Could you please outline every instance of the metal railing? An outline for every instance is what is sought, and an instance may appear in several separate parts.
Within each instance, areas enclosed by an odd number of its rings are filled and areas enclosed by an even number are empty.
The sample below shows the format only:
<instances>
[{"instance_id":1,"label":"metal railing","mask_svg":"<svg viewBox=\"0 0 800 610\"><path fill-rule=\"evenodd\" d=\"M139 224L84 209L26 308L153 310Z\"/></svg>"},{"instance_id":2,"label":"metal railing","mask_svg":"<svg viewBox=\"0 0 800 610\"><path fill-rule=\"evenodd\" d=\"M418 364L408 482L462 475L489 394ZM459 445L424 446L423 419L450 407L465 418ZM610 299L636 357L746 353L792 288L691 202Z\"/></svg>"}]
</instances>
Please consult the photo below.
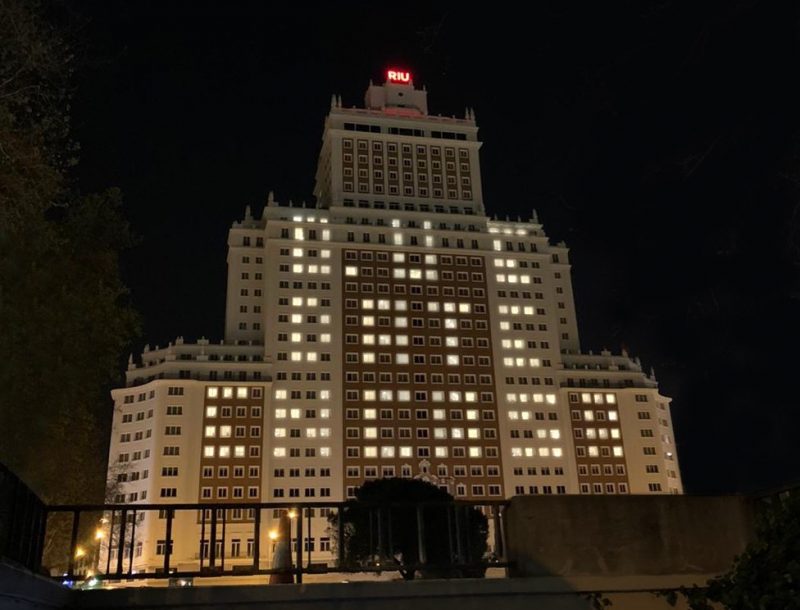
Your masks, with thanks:
<instances>
[{"instance_id":1,"label":"metal railing","mask_svg":"<svg viewBox=\"0 0 800 610\"><path fill-rule=\"evenodd\" d=\"M53 576L69 582L87 574L99 581L289 574L299 583L305 574L400 571L456 576L481 574L489 567L507 567L504 518L507 502L433 502L368 504L353 501L341 503L181 503L76 505L57 505L44 508L49 519L61 518L61 528L70 531L68 546L61 549L61 558L50 556L50 566L60 566ZM281 566L266 566L268 555L261 549L265 537L274 543L275 530L265 533L265 527L276 524L283 513L291 517L291 564ZM154 570L152 562L142 571L136 533L143 525L158 529L159 563ZM315 562L311 520L319 513L326 515L326 529L332 540L330 558ZM485 545L492 553L477 557L474 540L476 509L486 518L486 532L492 535ZM348 551L348 543L353 535L351 519L358 517L366 527L359 534L361 543L369 552L359 554ZM226 551L232 536L249 536L246 557ZM414 557L398 557L397 549L402 546L412 549ZM177 562L174 548L178 543L184 548ZM180 514L182 533L176 537L175 526ZM239 511L239 520L233 520L234 511ZM409 515L414 515L413 524L409 528ZM195 563L192 569L186 569L187 563ZM150 545L154 530L149 529Z\"/></svg>"},{"instance_id":2,"label":"metal railing","mask_svg":"<svg viewBox=\"0 0 800 610\"><path fill-rule=\"evenodd\" d=\"M8 559L32 571L38 570L44 546L47 514L43 502L13 473L0 463L0 557Z\"/></svg>"}]
</instances>

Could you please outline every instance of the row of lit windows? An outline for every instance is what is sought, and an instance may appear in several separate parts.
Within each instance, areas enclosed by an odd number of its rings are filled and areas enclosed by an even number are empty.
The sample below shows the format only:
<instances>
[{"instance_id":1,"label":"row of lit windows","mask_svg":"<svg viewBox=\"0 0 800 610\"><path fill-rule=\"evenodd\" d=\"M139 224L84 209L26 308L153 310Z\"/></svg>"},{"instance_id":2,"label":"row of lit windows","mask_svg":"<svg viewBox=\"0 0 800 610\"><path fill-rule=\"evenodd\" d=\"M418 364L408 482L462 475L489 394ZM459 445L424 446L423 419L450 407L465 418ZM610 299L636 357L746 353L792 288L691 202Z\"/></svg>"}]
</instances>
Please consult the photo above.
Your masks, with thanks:
<instances>
[{"instance_id":1,"label":"row of lit windows","mask_svg":"<svg viewBox=\"0 0 800 610\"><path fill-rule=\"evenodd\" d=\"M612 393L594 393L584 392L579 394L574 392L569 394L569 403L575 403L579 402L579 396L580 398L580 402L586 404L616 404L616 395Z\"/></svg>"},{"instance_id":2,"label":"row of lit windows","mask_svg":"<svg viewBox=\"0 0 800 610\"><path fill-rule=\"evenodd\" d=\"M498 306L498 313L502 315L522 315L531 316L537 314L544 314L544 310L538 310L533 306L510 305L502 304Z\"/></svg>"},{"instance_id":3,"label":"row of lit windows","mask_svg":"<svg viewBox=\"0 0 800 610\"><path fill-rule=\"evenodd\" d=\"M312 241L316 241L318 238L316 229L308 229L297 227L292 230L288 228L282 228L280 236L283 239L292 239L296 241L303 241L307 238ZM329 241L331 237L331 233L329 229L323 229L321 232L321 237L322 241ZM327 223L327 220L322 221Z\"/></svg>"},{"instance_id":4,"label":"row of lit windows","mask_svg":"<svg viewBox=\"0 0 800 610\"><path fill-rule=\"evenodd\" d=\"M563 457L563 450L559 447L511 447L511 457L515 458L526 457L539 457L546 458L550 457L559 458Z\"/></svg>"},{"instance_id":5,"label":"row of lit windows","mask_svg":"<svg viewBox=\"0 0 800 610\"><path fill-rule=\"evenodd\" d=\"M215 405L208 405L205 409L205 418L216 418L218 417L227 418L231 418L234 412L234 407L226 406L219 407ZM262 407L258 406L249 407L250 418L262 418ZM247 417L248 411L248 407L244 406L237 406L235 409L235 414L237 418Z\"/></svg>"},{"instance_id":6,"label":"row of lit windows","mask_svg":"<svg viewBox=\"0 0 800 610\"><path fill-rule=\"evenodd\" d=\"M288 436L292 438L300 438L303 432L302 436L305 438L329 438L331 435L331 428L317 428L311 427L304 430L298 428L296 429L289 429L289 433ZM275 438L287 438L287 428L277 427L279 428L274 428L273 433Z\"/></svg>"},{"instance_id":7,"label":"row of lit windows","mask_svg":"<svg viewBox=\"0 0 800 610\"><path fill-rule=\"evenodd\" d=\"M346 458L355 458L374 459L379 457L385 459L398 458L413 458L416 454L416 458L430 458L467 457L475 459L486 457L497 457L497 448L485 448L478 446L466 447L452 447L440 446L434 447L433 454L428 446L417 446L415 451L413 446L373 446L355 447L351 446L346 448Z\"/></svg>"},{"instance_id":8,"label":"row of lit windows","mask_svg":"<svg viewBox=\"0 0 800 610\"><path fill-rule=\"evenodd\" d=\"M393 318L389 316L364 316L346 315L345 320L345 326L386 327L391 327L393 322L394 328L409 328L409 318L404 316L397 316ZM475 320L474 325L471 319L444 318L444 329L449 330L470 330L474 328L477 330L486 330L488 326L487 320ZM415 318L411 318L411 328L425 328L438 329L442 328L442 319L438 318ZM476 305L476 309L481 306Z\"/></svg>"},{"instance_id":9,"label":"row of lit windows","mask_svg":"<svg viewBox=\"0 0 800 610\"><path fill-rule=\"evenodd\" d=\"M412 428L397 428L397 438L410 438L415 437L419 439L432 438L439 440L445 440L449 438L457 440L469 439L476 440L483 438L493 439L498 437L495 428L468 428L454 427L449 429L444 427L437 427L432 429L432 437L430 428L416 428L412 436ZM394 428L388 427L378 429L377 427L366 427L362 428L346 428L346 439L357 439L361 438L368 439L387 439L395 437Z\"/></svg>"},{"instance_id":10,"label":"row of lit windows","mask_svg":"<svg viewBox=\"0 0 800 610\"><path fill-rule=\"evenodd\" d=\"M312 275L317 274L321 274L325 275L331 273L331 265L321 265L311 264L305 265L301 263L291 264L293 265L283 264L279 265L279 272L287 273L289 272L299 274L308 274Z\"/></svg>"},{"instance_id":11,"label":"row of lit windows","mask_svg":"<svg viewBox=\"0 0 800 610\"><path fill-rule=\"evenodd\" d=\"M299 324L304 323L304 318L303 314L297 314L279 313L278 318L278 323L286 323ZM324 314L318 315L314 314L305 315L305 323L311 323L330 324L331 320L330 314Z\"/></svg>"},{"instance_id":12,"label":"row of lit windows","mask_svg":"<svg viewBox=\"0 0 800 610\"><path fill-rule=\"evenodd\" d=\"M489 403L493 402L493 393L489 392L462 391L452 390L447 392L438 390L432 391L419 390L413 392L413 401L418 402L442 402L459 403L463 402L474 403L479 401ZM373 389L355 390L348 389L345 393L346 401L359 401L370 402L374 401L401 402L408 402L412 400L412 390Z\"/></svg>"},{"instance_id":13,"label":"row of lit windows","mask_svg":"<svg viewBox=\"0 0 800 610\"><path fill-rule=\"evenodd\" d=\"M621 439L620 430L617 428L606 429L608 428L584 428L586 429L577 428L573 430L574 438L579 439L585 438L590 440L599 439L603 440L612 439Z\"/></svg>"},{"instance_id":14,"label":"row of lit windows","mask_svg":"<svg viewBox=\"0 0 800 610\"><path fill-rule=\"evenodd\" d=\"M302 390L297 390L275 389L275 399L280 400L293 399L297 400L302 398ZM323 400L329 400L331 396L330 390L326 389L320 390L305 390L305 398L309 400L314 400L318 399Z\"/></svg>"},{"instance_id":15,"label":"row of lit windows","mask_svg":"<svg viewBox=\"0 0 800 610\"><path fill-rule=\"evenodd\" d=\"M519 368L527 366L537 368L542 366L542 360L539 358L529 357L531 358L519 357L513 357L507 356L502 359L503 366L511 368L515 367ZM548 364L544 365L549 367L549 360L545 360Z\"/></svg>"},{"instance_id":16,"label":"row of lit windows","mask_svg":"<svg viewBox=\"0 0 800 610\"><path fill-rule=\"evenodd\" d=\"M301 419L304 410L299 408L293 408L289 409L283 408L276 408L274 411L274 418L280 420L289 418L290 419ZM318 409L320 419L329 419L331 414L330 409ZM311 418L316 417L317 409L305 409L305 418Z\"/></svg>"},{"instance_id":17,"label":"row of lit windows","mask_svg":"<svg viewBox=\"0 0 800 610\"><path fill-rule=\"evenodd\" d=\"M206 396L209 398L218 398L220 397L226 399L234 398L234 391L236 399L257 398L262 398L262 388L241 387L243 386L235 387L206 387Z\"/></svg>"},{"instance_id":18,"label":"row of lit windows","mask_svg":"<svg viewBox=\"0 0 800 610\"><path fill-rule=\"evenodd\" d=\"M345 300L345 308L350 309L374 310L389 311L393 309L398 312L405 312L409 310L409 302L404 299L397 299L393 301L389 299L380 299L364 298L360 300L349 298ZM411 311L422 311L426 310L430 313L453 313L468 314L472 313L473 305L471 302L450 302L428 301L424 302L420 301L411 301Z\"/></svg>"},{"instance_id":19,"label":"row of lit windows","mask_svg":"<svg viewBox=\"0 0 800 610\"><path fill-rule=\"evenodd\" d=\"M411 253L378 251L374 253L374 258L379 262L390 262L401 264L407 263L416 264L451 266L465 266L482 267L484 260L480 257L472 257L429 254L424 255ZM373 252L368 250L346 250L344 254L345 260L350 261L358 260L367 261L373 261ZM399 227L401 222L398 218L392 221L392 227ZM430 221L424 221L423 228L432 229Z\"/></svg>"},{"instance_id":20,"label":"row of lit windows","mask_svg":"<svg viewBox=\"0 0 800 610\"><path fill-rule=\"evenodd\" d=\"M499 283L504 283L529 285L532 281L532 276L524 274L520 275L516 274L496 274L496 281ZM540 278L533 277L533 280L540 279Z\"/></svg>"},{"instance_id":21,"label":"row of lit windows","mask_svg":"<svg viewBox=\"0 0 800 610\"><path fill-rule=\"evenodd\" d=\"M345 337L345 343L349 345L372 345L389 346L393 344L404 347L409 345L409 335L371 334L365 334L360 336L356 334L347 334ZM476 346L485 349L489 348L489 342L488 338L461 337L460 342L458 336L449 336L445 338L444 345L447 347L455 347L472 348ZM411 339L411 343L415 346L422 346L429 345L433 347L442 347L442 337L438 336L415 335Z\"/></svg>"},{"instance_id":22,"label":"row of lit windows","mask_svg":"<svg viewBox=\"0 0 800 610\"><path fill-rule=\"evenodd\" d=\"M534 431L536 439L547 439L548 437L554 440L557 440L561 438L561 430L556 428L557 429L538 429L534 430L524 429L526 430L513 429L509 431L510 438L534 438Z\"/></svg>"},{"instance_id":23,"label":"row of lit windows","mask_svg":"<svg viewBox=\"0 0 800 610\"><path fill-rule=\"evenodd\" d=\"M391 353L381 353L377 354L377 359L375 352L364 352L361 357L358 352L347 352L345 355L345 360L347 364L356 364L360 362L367 364L392 364L393 360L399 365L405 365L410 364L411 360L407 353L397 354L395 359ZM427 355L413 355L413 363L416 365L425 364L426 360L431 366L443 366L445 361L444 356L440 354ZM469 356L447 355L447 364L450 366L459 366L459 360L461 365L467 367L471 367L475 366L476 360L474 356ZM485 367L491 366L491 359L487 356L479 356L477 359L478 366Z\"/></svg>"},{"instance_id":24,"label":"row of lit windows","mask_svg":"<svg viewBox=\"0 0 800 610\"><path fill-rule=\"evenodd\" d=\"M603 447L594 446L587 446L589 447L579 446L575 447L577 457L609 457L613 454L613 457L624 457L623 447L620 445L616 445L612 447L602 446Z\"/></svg>"},{"instance_id":25,"label":"row of lit windows","mask_svg":"<svg viewBox=\"0 0 800 610\"><path fill-rule=\"evenodd\" d=\"M392 383L395 376L392 372L368 372L346 371L345 376L345 383L374 383L378 381L382 383ZM462 385L477 385L479 380L481 385L492 385L492 376L488 374L477 375L473 374L447 373L446 378L447 384ZM429 378L427 373L414 372L412 376L408 373L397 373L397 383L404 383L427 384ZM430 384L443 384L445 380L445 375L441 373L430 373Z\"/></svg>"},{"instance_id":26,"label":"row of lit windows","mask_svg":"<svg viewBox=\"0 0 800 610\"><path fill-rule=\"evenodd\" d=\"M558 421L558 413L554 412L547 412L547 419L544 412L516 411L508 411L508 419L516 421L518 420L529 421L533 418L536 421L543 421L546 419L552 421Z\"/></svg>"},{"instance_id":27,"label":"row of lit windows","mask_svg":"<svg viewBox=\"0 0 800 610\"><path fill-rule=\"evenodd\" d=\"M330 249L323 249L319 250L315 249L307 249L297 247L293 248L281 248L279 251L281 256L288 256L290 255L295 258L309 257L314 258L319 257L325 259L331 258L332 252Z\"/></svg>"},{"instance_id":28,"label":"row of lit windows","mask_svg":"<svg viewBox=\"0 0 800 610\"><path fill-rule=\"evenodd\" d=\"M331 333L323 333L318 335L314 333L305 334L305 338L301 332L295 332L291 333L278 333L277 341L289 341L292 343L299 343L304 341L309 342L331 343Z\"/></svg>"},{"instance_id":29,"label":"row of lit windows","mask_svg":"<svg viewBox=\"0 0 800 610\"><path fill-rule=\"evenodd\" d=\"M233 426L229 425L215 426L217 425L206 425L204 428L204 438L231 438L234 431ZM259 438L261 435L261 426L249 426L249 436L253 438ZM235 426L235 438L245 437L246 427L244 426Z\"/></svg>"},{"instance_id":30,"label":"row of lit windows","mask_svg":"<svg viewBox=\"0 0 800 610\"><path fill-rule=\"evenodd\" d=\"M296 296L294 297L279 297L279 305L287 305L291 304L292 307L309 307L330 306L330 299L320 299L316 297L308 297Z\"/></svg>"},{"instance_id":31,"label":"row of lit windows","mask_svg":"<svg viewBox=\"0 0 800 610\"><path fill-rule=\"evenodd\" d=\"M571 410L571 417L573 421L618 421L618 412L616 411L586 410L582 411L576 410Z\"/></svg>"},{"instance_id":32,"label":"row of lit windows","mask_svg":"<svg viewBox=\"0 0 800 610\"><path fill-rule=\"evenodd\" d=\"M438 281L441 276L441 281L476 282L482 283L484 280L484 276L482 272L473 272L469 273L465 271L461 272L444 271L440 272L434 269L428 269L397 267L391 268L379 267L375 269L371 267L348 266L345 266L345 277L379 277L392 278L396 280L417 280Z\"/></svg>"},{"instance_id":33,"label":"row of lit windows","mask_svg":"<svg viewBox=\"0 0 800 610\"><path fill-rule=\"evenodd\" d=\"M286 352L277 352L277 361L308 362L319 362L317 361L327 362L331 362L331 354L326 352L321 353L315 352L306 352L294 351L290 353Z\"/></svg>"},{"instance_id":34,"label":"row of lit windows","mask_svg":"<svg viewBox=\"0 0 800 610\"><path fill-rule=\"evenodd\" d=\"M249 446L249 450L243 445L228 446L230 445L203 445L203 458L228 458L232 457L236 458L255 457L260 457L260 445L253 445Z\"/></svg>"},{"instance_id":35,"label":"row of lit windows","mask_svg":"<svg viewBox=\"0 0 800 610\"><path fill-rule=\"evenodd\" d=\"M543 403L551 405L557 404L557 398L556 394L550 393L535 393L531 394L523 393L514 394L513 392L505 395L507 403L524 403L531 402L539 404ZM531 411L519 411L513 410L508 412L508 418L511 420L520 419L530 419Z\"/></svg>"},{"instance_id":36,"label":"row of lit windows","mask_svg":"<svg viewBox=\"0 0 800 610\"><path fill-rule=\"evenodd\" d=\"M465 465L457 465L453 467L453 476L460 478L467 477L469 471L469 476L478 477L484 477L484 467L481 465L471 465L469 468ZM379 467L370 465L363 468L364 479L373 479L378 477ZM361 478L361 466L347 466L345 473L346 478ZM384 465L380 467L380 476L384 478L391 478L395 476L396 471L394 466ZM491 465L486 467L486 476L493 477L500 477L500 467ZM447 464L438 464L436 470L437 477L447 477L449 470ZM406 477L412 477L412 471L410 465L403 465L401 468L401 476Z\"/></svg>"},{"instance_id":37,"label":"row of lit windows","mask_svg":"<svg viewBox=\"0 0 800 610\"><path fill-rule=\"evenodd\" d=\"M385 420L394 420L394 410L385 408L378 409L372 408L355 409L349 407L346 411L346 419L351 420L363 419L370 420L380 419ZM465 412L460 409L452 409L448 411L444 409L415 409L413 413L416 420L426 420L430 417L435 420L446 420L448 413L451 420L464 420ZM466 421L477 421L481 419L491 421L495 421L495 414L493 410L484 409L481 413L478 409L466 409ZM412 415L412 409L397 409L397 419L404 420L410 420Z\"/></svg>"},{"instance_id":38,"label":"row of lit windows","mask_svg":"<svg viewBox=\"0 0 800 610\"><path fill-rule=\"evenodd\" d=\"M535 485L529 486L526 492L525 486L519 485L515 487L515 495L524 495L527 493L529 495L540 495L539 486ZM549 495L553 493L553 488L549 485L545 485L541 487L541 494L545 495ZM566 494L566 486L558 485L556 488L556 494L561 495Z\"/></svg>"}]
</instances>

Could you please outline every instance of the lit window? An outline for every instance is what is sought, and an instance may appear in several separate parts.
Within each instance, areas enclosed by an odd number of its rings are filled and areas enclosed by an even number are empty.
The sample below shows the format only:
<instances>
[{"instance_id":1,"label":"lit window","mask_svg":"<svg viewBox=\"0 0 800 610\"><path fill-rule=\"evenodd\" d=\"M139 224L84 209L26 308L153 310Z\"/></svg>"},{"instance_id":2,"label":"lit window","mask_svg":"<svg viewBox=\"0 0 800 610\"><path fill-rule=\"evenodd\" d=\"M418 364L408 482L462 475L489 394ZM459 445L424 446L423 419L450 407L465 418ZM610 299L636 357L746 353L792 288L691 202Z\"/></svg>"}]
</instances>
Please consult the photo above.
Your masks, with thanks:
<instances>
[{"instance_id":1,"label":"lit window","mask_svg":"<svg viewBox=\"0 0 800 610\"><path fill-rule=\"evenodd\" d=\"M354 266L346 266L345 269L345 275L348 276L357 276L358 274L358 268Z\"/></svg>"},{"instance_id":2,"label":"lit window","mask_svg":"<svg viewBox=\"0 0 800 610\"><path fill-rule=\"evenodd\" d=\"M218 388L214 387L208 387L207 390L207 397L212 398L217 398L218 396Z\"/></svg>"},{"instance_id":3,"label":"lit window","mask_svg":"<svg viewBox=\"0 0 800 610\"><path fill-rule=\"evenodd\" d=\"M205 430L204 435L207 438L212 438L216 436L216 426L205 426Z\"/></svg>"},{"instance_id":4,"label":"lit window","mask_svg":"<svg viewBox=\"0 0 800 610\"><path fill-rule=\"evenodd\" d=\"M277 438L284 438L286 435L286 429L284 428L275 428L274 431L274 436Z\"/></svg>"},{"instance_id":5,"label":"lit window","mask_svg":"<svg viewBox=\"0 0 800 610\"><path fill-rule=\"evenodd\" d=\"M207 406L206 409L206 417L209 418L213 418L217 417L217 412L218 414L217 407L215 406Z\"/></svg>"},{"instance_id":6,"label":"lit window","mask_svg":"<svg viewBox=\"0 0 800 610\"><path fill-rule=\"evenodd\" d=\"M282 458L286 456L286 449L283 447L274 447L273 452L273 456L277 458Z\"/></svg>"},{"instance_id":7,"label":"lit window","mask_svg":"<svg viewBox=\"0 0 800 610\"><path fill-rule=\"evenodd\" d=\"M482 454L482 450L481 447L469 447L469 457L472 458L480 458Z\"/></svg>"},{"instance_id":8,"label":"lit window","mask_svg":"<svg viewBox=\"0 0 800 610\"><path fill-rule=\"evenodd\" d=\"M364 456L368 458L375 458L378 456L377 447L373 446L368 446L364 447Z\"/></svg>"},{"instance_id":9,"label":"lit window","mask_svg":"<svg viewBox=\"0 0 800 610\"><path fill-rule=\"evenodd\" d=\"M204 446L203 451L204 457L211 458L215 457L215 447L213 446Z\"/></svg>"},{"instance_id":10,"label":"lit window","mask_svg":"<svg viewBox=\"0 0 800 610\"><path fill-rule=\"evenodd\" d=\"M279 409L275 409L275 418L278 419L285 419L286 417L286 409L280 408Z\"/></svg>"}]
</instances>

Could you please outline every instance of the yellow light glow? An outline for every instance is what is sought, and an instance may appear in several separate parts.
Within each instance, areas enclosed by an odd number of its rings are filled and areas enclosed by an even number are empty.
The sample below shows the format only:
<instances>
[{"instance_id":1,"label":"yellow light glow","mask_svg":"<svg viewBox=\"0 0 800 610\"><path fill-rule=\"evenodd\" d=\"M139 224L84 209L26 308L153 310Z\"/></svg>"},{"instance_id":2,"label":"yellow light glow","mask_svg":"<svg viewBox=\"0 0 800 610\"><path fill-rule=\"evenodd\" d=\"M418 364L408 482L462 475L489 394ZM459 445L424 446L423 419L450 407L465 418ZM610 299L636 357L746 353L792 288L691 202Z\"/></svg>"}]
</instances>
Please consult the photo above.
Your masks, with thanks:
<instances>
[{"instance_id":1,"label":"yellow light glow","mask_svg":"<svg viewBox=\"0 0 800 610\"><path fill-rule=\"evenodd\" d=\"M101 529L97 528L95 535L95 539L98 540L102 540L105 536L105 532Z\"/></svg>"},{"instance_id":2,"label":"yellow light glow","mask_svg":"<svg viewBox=\"0 0 800 610\"><path fill-rule=\"evenodd\" d=\"M272 540L276 540L279 536L279 534L277 530L274 529L269 531L268 535L271 541Z\"/></svg>"},{"instance_id":3,"label":"yellow light glow","mask_svg":"<svg viewBox=\"0 0 800 610\"><path fill-rule=\"evenodd\" d=\"M293 519L297 517L297 512L293 509L288 512L289 519Z\"/></svg>"},{"instance_id":4,"label":"yellow light glow","mask_svg":"<svg viewBox=\"0 0 800 610\"><path fill-rule=\"evenodd\" d=\"M86 554L85 550L81 547L80 546L76 548L75 557L78 558L82 557Z\"/></svg>"}]
</instances>

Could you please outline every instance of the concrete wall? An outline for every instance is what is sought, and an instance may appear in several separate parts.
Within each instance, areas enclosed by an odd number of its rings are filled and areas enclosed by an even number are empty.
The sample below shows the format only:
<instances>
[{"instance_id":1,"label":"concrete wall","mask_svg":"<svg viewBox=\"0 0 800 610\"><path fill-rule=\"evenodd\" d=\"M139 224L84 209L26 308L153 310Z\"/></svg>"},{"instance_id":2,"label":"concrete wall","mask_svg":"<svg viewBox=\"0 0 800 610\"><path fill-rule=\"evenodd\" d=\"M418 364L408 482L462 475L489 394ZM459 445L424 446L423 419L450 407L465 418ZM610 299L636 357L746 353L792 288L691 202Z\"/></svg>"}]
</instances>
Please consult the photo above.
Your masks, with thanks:
<instances>
[{"instance_id":1,"label":"concrete wall","mask_svg":"<svg viewBox=\"0 0 800 610\"><path fill-rule=\"evenodd\" d=\"M37 575L0 559L0 610L10 609L19 610L40 610L66 607L72 593L73 592L48 578Z\"/></svg>"},{"instance_id":2,"label":"concrete wall","mask_svg":"<svg viewBox=\"0 0 800 610\"><path fill-rule=\"evenodd\" d=\"M508 558L516 563L512 576L608 577L695 575L718 574L728 569L735 555L741 552L752 538L753 510L752 501L744 497L732 496L703 497L683 496L522 496L513 498L507 515Z\"/></svg>"}]
</instances>

